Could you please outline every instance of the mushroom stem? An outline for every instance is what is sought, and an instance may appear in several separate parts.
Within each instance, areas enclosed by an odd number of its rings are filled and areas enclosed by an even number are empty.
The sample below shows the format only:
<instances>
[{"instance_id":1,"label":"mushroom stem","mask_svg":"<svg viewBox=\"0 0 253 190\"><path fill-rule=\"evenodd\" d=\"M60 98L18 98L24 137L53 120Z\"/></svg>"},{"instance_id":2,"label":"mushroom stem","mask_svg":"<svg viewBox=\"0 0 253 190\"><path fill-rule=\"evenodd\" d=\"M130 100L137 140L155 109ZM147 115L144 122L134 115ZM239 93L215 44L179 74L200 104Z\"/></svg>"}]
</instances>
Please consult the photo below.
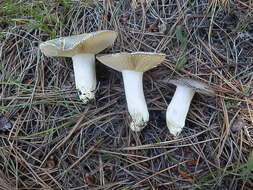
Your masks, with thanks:
<instances>
[{"instance_id":1,"label":"mushroom stem","mask_svg":"<svg viewBox=\"0 0 253 190\"><path fill-rule=\"evenodd\" d=\"M125 93L127 102L128 110L131 116L132 120L130 127L132 130L137 132L142 130L146 125L149 119L149 115L144 95L143 90L143 81L142 83L143 76L143 72L140 72L128 70L123 70L122 72L124 84Z\"/></svg>"},{"instance_id":2,"label":"mushroom stem","mask_svg":"<svg viewBox=\"0 0 253 190\"><path fill-rule=\"evenodd\" d=\"M95 63L95 58L94 54L77 54L72 57L73 63L74 72L75 78L76 89L80 90L79 91L79 96L81 100L85 103L87 103L89 100L94 99L95 95L94 96L94 91L96 88L96 84L97 84L96 80Z\"/></svg>"},{"instance_id":3,"label":"mushroom stem","mask_svg":"<svg viewBox=\"0 0 253 190\"><path fill-rule=\"evenodd\" d=\"M184 86L180 86L178 85L171 101L167 109L166 114L166 120L167 126L169 129L170 133L174 135L175 136L179 135L185 125L185 122L186 118L191 102L192 99L195 93L195 91L191 88L186 87Z\"/></svg>"}]
</instances>

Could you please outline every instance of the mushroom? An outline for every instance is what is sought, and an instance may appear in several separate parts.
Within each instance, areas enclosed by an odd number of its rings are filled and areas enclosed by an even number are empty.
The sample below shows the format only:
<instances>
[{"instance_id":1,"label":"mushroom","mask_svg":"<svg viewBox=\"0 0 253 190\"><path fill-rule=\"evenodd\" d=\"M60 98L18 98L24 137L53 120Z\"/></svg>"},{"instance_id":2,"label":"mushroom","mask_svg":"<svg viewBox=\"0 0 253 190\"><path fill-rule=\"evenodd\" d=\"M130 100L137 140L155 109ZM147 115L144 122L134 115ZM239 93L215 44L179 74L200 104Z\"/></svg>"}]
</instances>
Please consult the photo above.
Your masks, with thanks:
<instances>
[{"instance_id":1,"label":"mushroom","mask_svg":"<svg viewBox=\"0 0 253 190\"><path fill-rule=\"evenodd\" d=\"M181 132L184 126L185 126L185 122L188 111L193 97L195 93L196 92L197 92L208 95L214 95L215 93L208 85L198 81L192 79L182 78L178 78L180 79L175 79L169 80L169 83L176 85L177 87L172 99L167 109L166 114L166 120L167 126L171 134L175 135L173 136L178 136Z\"/></svg>"},{"instance_id":2,"label":"mushroom","mask_svg":"<svg viewBox=\"0 0 253 190\"><path fill-rule=\"evenodd\" d=\"M149 115L144 95L143 90L143 85L142 81L144 72L156 66L162 62L165 58L165 54L158 53L140 52L136 52L134 53L119 53L101 56L97 56L97 59L109 67L122 72L125 92L128 110L131 116L132 121L130 127L132 130L137 132L142 130L146 125L149 120Z\"/></svg>"},{"instance_id":3,"label":"mushroom","mask_svg":"<svg viewBox=\"0 0 253 190\"><path fill-rule=\"evenodd\" d=\"M74 72L76 88L78 89L80 98L85 104L90 100L95 98L94 92L96 88L97 83L96 79L95 64L95 55L114 43L117 36L116 32L108 30L96 31L98 32L86 33L67 37L63 37L51 40L41 43L39 47L43 53L47 56L72 57Z\"/></svg>"}]
</instances>

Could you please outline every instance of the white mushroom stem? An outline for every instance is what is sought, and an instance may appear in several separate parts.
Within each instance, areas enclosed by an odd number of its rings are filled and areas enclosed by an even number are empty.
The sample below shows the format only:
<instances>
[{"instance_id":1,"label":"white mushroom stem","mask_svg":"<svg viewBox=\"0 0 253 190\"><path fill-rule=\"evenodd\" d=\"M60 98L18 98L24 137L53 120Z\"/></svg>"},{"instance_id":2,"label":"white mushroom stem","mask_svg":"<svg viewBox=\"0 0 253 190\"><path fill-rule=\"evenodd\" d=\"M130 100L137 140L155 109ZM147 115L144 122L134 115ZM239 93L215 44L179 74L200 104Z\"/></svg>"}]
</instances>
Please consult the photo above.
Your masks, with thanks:
<instances>
[{"instance_id":1,"label":"white mushroom stem","mask_svg":"<svg viewBox=\"0 0 253 190\"><path fill-rule=\"evenodd\" d=\"M72 57L73 63L74 72L75 78L76 89L80 90L79 91L79 96L81 100L85 103L87 103L89 100L94 99L94 91L96 88L97 80L96 82L95 62L95 58L94 54L78 54Z\"/></svg>"},{"instance_id":2,"label":"white mushroom stem","mask_svg":"<svg viewBox=\"0 0 253 190\"><path fill-rule=\"evenodd\" d=\"M123 70L122 72L124 84L126 98L127 102L128 110L131 116L132 120L130 127L133 131L141 131L146 125L149 119L149 115L144 95L143 90L143 80L142 82L143 76L143 72L140 72L128 70Z\"/></svg>"},{"instance_id":3,"label":"white mushroom stem","mask_svg":"<svg viewBox=\"0 0 253 190\"><path fill-rule=\"evenodd\" d=\"M189 110L190 105L195 92L192 88L189 88L184 86L180 86L178 85L171 101L167 109L166 116L166 120L167 126L169 129L170 133L176 136L180 134L185 124L186 117Z\"/></svg>"}]
</instances>

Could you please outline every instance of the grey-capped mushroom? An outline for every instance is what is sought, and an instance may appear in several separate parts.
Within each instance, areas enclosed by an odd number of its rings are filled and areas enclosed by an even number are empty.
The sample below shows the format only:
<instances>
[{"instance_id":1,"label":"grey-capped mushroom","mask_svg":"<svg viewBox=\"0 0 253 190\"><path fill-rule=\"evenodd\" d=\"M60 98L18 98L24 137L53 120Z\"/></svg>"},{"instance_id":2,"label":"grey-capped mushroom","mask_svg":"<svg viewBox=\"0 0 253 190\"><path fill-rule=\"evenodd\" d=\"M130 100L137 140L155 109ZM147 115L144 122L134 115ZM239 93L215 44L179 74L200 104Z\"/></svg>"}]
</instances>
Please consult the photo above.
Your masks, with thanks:
<instances>
[{"instance_id":1,"label":"grey-capped mushroom","mask_svg":"<svg viewBox=\"0 0 253 190\"><path fill-rule=\"evenodd\" d=\"M175 79L169 80L169 83L173 84L177 86L176 90L169 105L168 106L166 113L166 120L167 126L171 134L175 136L179 135L185 125L185 122L193 96L197 92L208 95L215 95L215 93L211 87L210 87L206 84L192 79L184 78L178 78L180 79Z\"/></svg>"},{"instance_id":2,"label":"grey-capped mushroom","mask_svg":"<svg viewBox=\"0 0 253 190\"><path fill-rule=\"evenodd\" d=\"M134 131L141 131L146 125L149 120L149 114L146 103L143 91L143 73L155 67L162 62L165 58L165 54L160 53L138 52L132 53L119 53L107 55L99 56L98 54L97 59L104 64L118 71L122 72L125 92L127 103L128 110L131 116L132 121L129 127Z\"/></svg>"},{"instance_id":3,"label":"grey-capped mushroom","mask_svg":"<svg viewBox=\"0 0 253 190\"><path fill-rule=\"evenodd\" d=\"M108 30L103 30L101 31L81 34L79 35L75 35L67 37L62 37L44 42L40 44L40 48L43 53L47 56L54 57L52 56L65 57L72 57L74 71L76 88L78 89L80 99L85 103L94 98L95 96L94 92L97 84L95 68L95 55L114 43L117 36L116 32Z\"/></svg>"}]
</instances>

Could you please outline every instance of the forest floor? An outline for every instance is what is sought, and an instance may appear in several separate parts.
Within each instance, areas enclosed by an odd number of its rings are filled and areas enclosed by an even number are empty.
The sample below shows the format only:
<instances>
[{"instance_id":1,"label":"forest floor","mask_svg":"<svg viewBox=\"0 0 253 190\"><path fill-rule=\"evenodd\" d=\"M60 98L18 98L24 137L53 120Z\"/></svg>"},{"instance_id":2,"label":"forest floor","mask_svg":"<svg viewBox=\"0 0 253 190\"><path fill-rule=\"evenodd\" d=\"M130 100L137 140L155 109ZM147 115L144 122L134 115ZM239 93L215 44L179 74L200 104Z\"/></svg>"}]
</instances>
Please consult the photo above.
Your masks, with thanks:
<instances>
[{"instance_id":1,"label":"forest floor","mask_svg":"<svg viewBox=\"0 0 253 190\"><path fill-rule=\"evenodd\" d=\"M129 189L155 190L178 189L211 189L234 190L238 189L249 190L253 188L253 10L253 2L248 0L163 0L135 3L129 0L70 1L64 0L36 1L28 0L0 0L0 148L0 189L8 190L51 189ZM104 29L115 30L118 34L115 44L100 53L132 52L136 51L161 52L166 54L166 60L155 68L145 73L143 79L145 96L150 114L150 121L144 130L139 133L132 132L129 127L130 120L126 104L123 82L121 73L111 69L96 61L97 76L99 83L95 101L85 106L80 100L75 88L72 62L70 58L47 57L42 54L38 47L41 42L58 37L84 33ZM185 126L180 136L173 137L166 126L166 109L171 100L176 87L165 82L174 77L187 77L208 83L216 92L215 97L198 94L194 96L187 118Z\"/></svg>"}]
</instances>

